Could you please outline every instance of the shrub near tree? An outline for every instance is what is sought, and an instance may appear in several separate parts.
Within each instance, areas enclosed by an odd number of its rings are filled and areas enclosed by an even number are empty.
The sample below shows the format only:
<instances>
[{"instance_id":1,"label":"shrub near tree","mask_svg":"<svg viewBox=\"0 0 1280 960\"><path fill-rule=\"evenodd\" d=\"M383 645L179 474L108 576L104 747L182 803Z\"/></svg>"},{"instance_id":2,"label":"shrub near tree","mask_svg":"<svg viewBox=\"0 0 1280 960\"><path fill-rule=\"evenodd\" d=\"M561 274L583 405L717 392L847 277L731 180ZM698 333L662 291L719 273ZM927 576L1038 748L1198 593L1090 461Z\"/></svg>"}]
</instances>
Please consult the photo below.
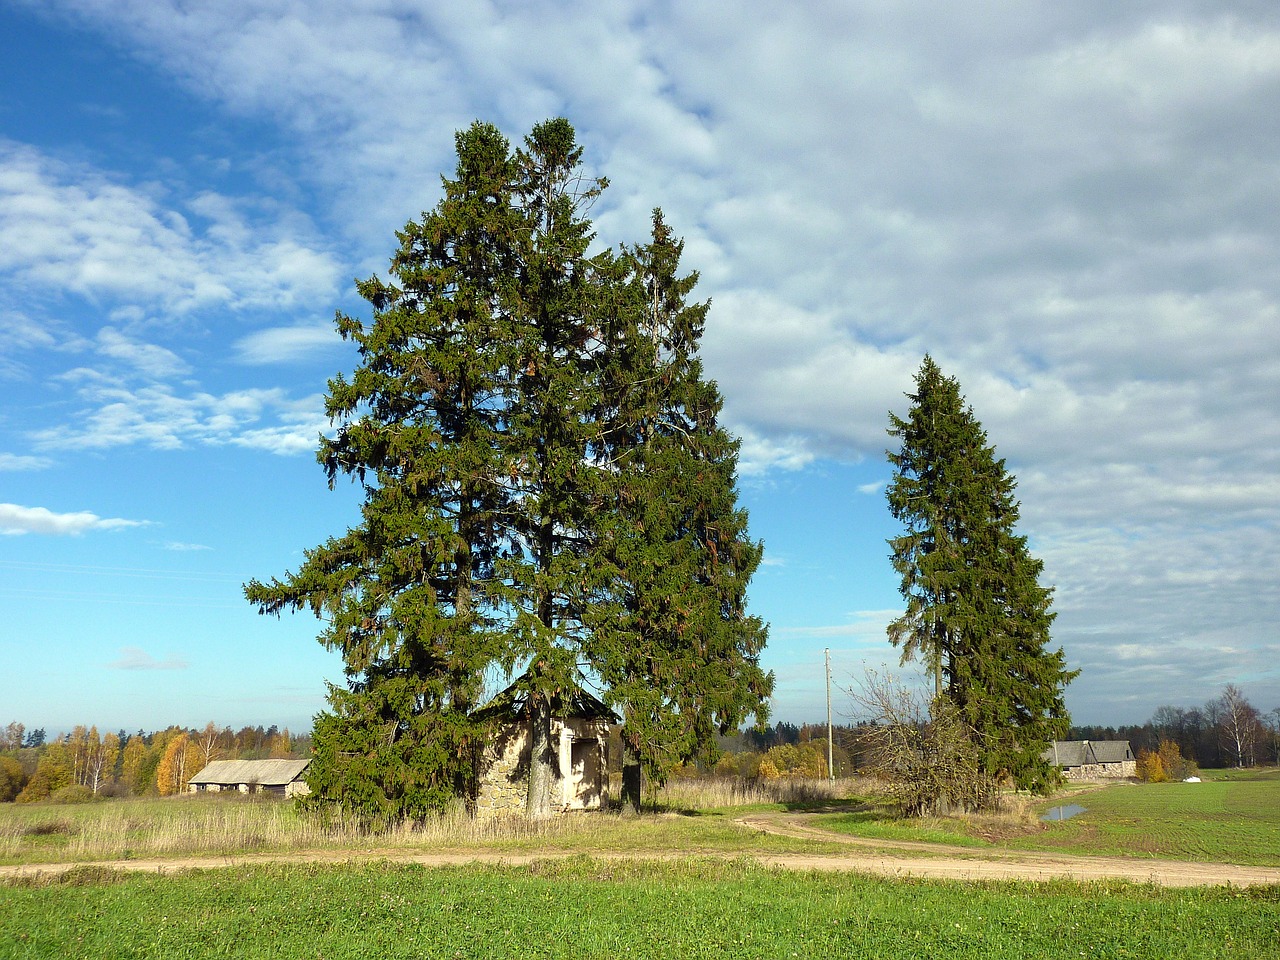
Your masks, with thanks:
<instances>
[{"instance_id":1,"label":"shrub near tree","mask_svg":"<svg viewBox=\"0 0 1280 960\"><path fill-rule=\"evenodd\" d=\"M825 745L820 749L817 744L810 742L797 745L781 745L771 748L761 760L758 769L758 776L762 779L825 779L828 774L825 752Z\"/></svg>"},{"instance_id":2,"label":"shrub near tree","mask_svg":"<svg viewBox=\"0 0 1280 960\"><path fill-rule=\"evenodd\" d=\"M1157 750L1142 749L1138 752L1136 763L1136 775L1141 780L1154 783L1172 781L1181 781L1198 774L1198 767L1194 761L1183 757L1178 745L1171 741L1165 740L1160 743Z\"/></svg>"}]
</instances>

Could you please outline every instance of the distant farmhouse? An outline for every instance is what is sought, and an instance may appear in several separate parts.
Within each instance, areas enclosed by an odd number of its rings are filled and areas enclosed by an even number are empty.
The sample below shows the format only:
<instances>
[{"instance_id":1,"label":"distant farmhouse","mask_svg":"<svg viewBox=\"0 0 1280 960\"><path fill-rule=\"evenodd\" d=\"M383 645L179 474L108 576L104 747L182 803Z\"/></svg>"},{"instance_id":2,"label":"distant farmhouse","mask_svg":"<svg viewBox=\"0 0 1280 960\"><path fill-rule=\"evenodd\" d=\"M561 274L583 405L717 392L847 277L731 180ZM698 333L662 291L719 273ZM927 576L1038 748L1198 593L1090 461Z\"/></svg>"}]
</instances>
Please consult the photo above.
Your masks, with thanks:
<instances>
[{"instance_id":1,"label":"distant farmhouse","mask_svg":"<svg viewBox=\"0 0 1280 960\"><path fill-rule=\"evenodd\" d=\"M1099 741L1079 740L1075 741L1055 741L1042 753L1042 757L1057 766L1067 780L1084 780L1130 778L1136 776L1136 759L1127 740L1119 741Z\"/></svg>"},{"instance_id":2,"label":"distant farmhouse","mask_svg":"<svg viewBox=\"0 0 1280 960\"><path fill-rule=\"evenodd\" d=\"M210 792L237 791L243 793L261 792L290 797L310 793L303 776L311 760L267 759L263 760L227 760L213 761L188 781L189 792Z\"/></svg>"},{"instance_id":3,"label":"distant farmhouse","mask_svg":"<svg viewBox=\"0 0 1280 960\"><path fill-rule=\"evenodd\" d=\"M553 701L551 725L552 748L557 754L558 763L553 763L552 803L556 812L602 809L608 802L608 740L610 725L619 719L601 700L579 688ZM531 748L527 695L520 680L492 699L472 716L493 722L497 732L478 759L476 774L476 814L480 817L522 816L526 809Z\"/></svg>"}]
</instances>

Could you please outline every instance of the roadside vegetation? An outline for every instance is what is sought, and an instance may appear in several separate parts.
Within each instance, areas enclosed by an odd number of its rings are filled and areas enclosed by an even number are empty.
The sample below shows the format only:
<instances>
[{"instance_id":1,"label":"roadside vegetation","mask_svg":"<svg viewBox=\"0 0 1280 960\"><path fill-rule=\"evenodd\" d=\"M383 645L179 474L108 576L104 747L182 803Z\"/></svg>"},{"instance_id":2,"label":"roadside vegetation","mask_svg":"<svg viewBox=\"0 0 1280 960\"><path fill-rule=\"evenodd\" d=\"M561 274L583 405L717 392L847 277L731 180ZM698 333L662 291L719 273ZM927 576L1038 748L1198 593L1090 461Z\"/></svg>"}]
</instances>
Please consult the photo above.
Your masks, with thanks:
<instances>
[{"instance_id":1,"label":"roadside vegetation","mask_svg":"<svg viewBox=\"0 0 1280 960\"><path fill-rule=\"evenodd\" d=\"M793 809L809 805L865 802L865 784L858 781L724 780L677 781L651 798L645 809L654 815L581 814L531 822L523 818L496 820L473 819L459 806L421 822L408 822L370 837L356 818L309 816L291 802L260 795L202 794L69 805L29 804L0 806L0 864L72 862L332 850L368 851L485 849L506 852L566 851L719 852L819 851L823 844L757 836L732 822L732 812L755 809Z\"/></svg>"}]
</instances>

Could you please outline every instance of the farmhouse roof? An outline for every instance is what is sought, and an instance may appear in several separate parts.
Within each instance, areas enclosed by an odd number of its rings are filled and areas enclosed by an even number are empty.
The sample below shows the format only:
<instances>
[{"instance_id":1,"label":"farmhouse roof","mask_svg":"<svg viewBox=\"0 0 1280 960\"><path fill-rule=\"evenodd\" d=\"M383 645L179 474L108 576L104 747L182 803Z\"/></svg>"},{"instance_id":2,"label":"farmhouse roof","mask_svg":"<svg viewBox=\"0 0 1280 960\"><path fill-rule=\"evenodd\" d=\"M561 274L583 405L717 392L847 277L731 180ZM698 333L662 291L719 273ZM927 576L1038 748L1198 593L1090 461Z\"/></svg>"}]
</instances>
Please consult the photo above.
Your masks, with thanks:
<instances>
[{"instance_id":1,"label":"farmhouse roof","mask_svg":"<svg viewBox=\"0 0 1280 960\"><path fill-rule=\"evenodd\" d=\"M1119 763L1134 759L1128 740L1117 740L1115 741L1090 741L1096 762L1101 763Z\"/></svg>"},{"instance_id":2,"label":"farmhouse roof","mask_svg":"<svg viewBox=\"0 0 1280 960\"><path fill-rule=\"evenodd\" d=\"M1075 741L1055 741L1042 754L1042 758L1061 767L1075 767L1092 764L1119 763L1134 759L1128 740L1103 741L1077 740Z\"/></svg>"},{"instance_id":3,"label":"farmhouse roof","mask_svg":"<svg viewBox=\"0 0 1280 960\"><path fill-rule=\"evenodd\" d=\"M607 705L581 687L575 687L555 695L552 701L552 713L553 717L592 720L603 720L615 723L620 719ZM505 689L497 694L486 704L473 714L474 718L484 720L494 719L513 720L526 716L530 693L528 677L526 673Z\"/></svg>"},{"instance_id":4,"label":"farmhouse roof","mask_svg":"<svg viewBox=\"0 0 1280 960\"><path fill-rule=\"evenodd\" d=\"M208 784L225 785L254 784L264 786L282 786L299 779L311 760L273 759L259 760L229 760L213 761L189 780L189 784Z\"/></svg>"}]
</instances>

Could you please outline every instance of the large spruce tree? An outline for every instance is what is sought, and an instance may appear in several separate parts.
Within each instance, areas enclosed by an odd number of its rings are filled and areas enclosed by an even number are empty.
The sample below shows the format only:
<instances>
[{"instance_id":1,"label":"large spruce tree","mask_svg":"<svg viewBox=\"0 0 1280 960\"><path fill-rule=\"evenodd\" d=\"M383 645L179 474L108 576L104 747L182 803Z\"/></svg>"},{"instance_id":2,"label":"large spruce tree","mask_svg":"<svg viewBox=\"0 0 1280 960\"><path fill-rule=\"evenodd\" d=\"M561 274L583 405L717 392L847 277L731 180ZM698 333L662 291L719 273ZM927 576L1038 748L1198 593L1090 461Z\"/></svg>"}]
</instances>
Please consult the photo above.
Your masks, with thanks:
<instances>
[{"instance_id":1,"label":"large spruce tree","mask_svg":"<svg viewBox=\"0 0 1280 960\"><path fill-rule=\"evenodd\" d=\"M610 508L601 514L593 563L605 578L602 601L591 607L589 657L603 680L606 701L623 715L624 800L638 807L641 767L659 782L675 764L716 760L716 735L736 728L751 714L764 723L773 680L758 664L768 631L759 619L746 614L746 586L759 563L763 548L748 538L746 513L736 503L737 442L717 422L722 402L715 384L704 379L698 348L709 304L685 302L698 277L678 273L683 246L655 209L650 243L626 250L620 262L628 277L624 293L602 331L607 344L600 425Z\"/></svg>"},{"instance_id":2,"label":"large spruce tree","mask_svg":"<svg viewBox=\"0 0 1280 960\"><path fill-rule=\"evenodd\" d=\"M523 233L525 218L513 200L516 173L506 139L492 127L478 124L457 136L458 171L435 210L400 231L389 283L373 277L358 288L373 308L372 325L339 314L338 331L358 346L361 362L349 381L341 375L330 381L325 409L338 428L334 439L322 438L318 455L331 487L345 474L364 484L362 523L306 554L302 568L280 580L247 583L245 596L265 614L306 607L326 622L320 641L343 655L348 687L330 687L331 711L316 718L315 757L308 777L314 796L381 819L419 817L441 807L463 788L470 769L471 711L482 691L484 670L502 651L495 572L513 500L501 438L510 382L521 359L508 334L509 316L520 302L514 279L518 253L512 241Z\"/></svg>"},{"instance_id":3,"label":"large spruce tree","mask_svg":"<svg viewBox=\"0 0 1280 960\"><path fill-rule=\"evenodd\" d=\"M326 407L338 430L318 451L331 485L347 474L365 486L361 523L308 553L298 573L246 585L246 596L265 613L307 608L327 622L319 640L343 654L349 683L329 689L331 710L317 717L310 782L317 802L334 801L376 818L420 817L465 790L480 729L473 715L488 670L521 675L531 739L527 810L536 817L548 811L555 758L550 739L552 705L581 684L598 684L605 699L623 708L647 758L686 759L712 742L711 731L763 710L771 684L756 663L765 630L744 612L746 583L760 558L733 490L737 446L715 423L721 400L695 360L703 307L671 330L658 330L642 249L590 254L594 234L586 213L606 182L585 176L572 126L558 118L537 125L517 150L492 126L478 123L457 136L458 165L437 208L403 228L388 282L373 278L358 286L374 310L371 325L339 314L338 329L359 348L360 364L352 377L331 380ZM655 642L639 620L607 616L658 595L682 617ZM657 498L672 515L651 529L639 517ZM672 284L679 250L663 227L663 251L676 251L663 283ZM648 431L683 439L651 450ZM686 285L661 305L679 314ZM643 529L649 552L632 547Z\"/></svg>"},{"instance_id":4,"label":"large spruce tree","mask_svg":"<svg viewBox=\"0 0 1280 960\"><path fill-rule=\"evenodd\" d=\"M920 657L934 676L936 695L951 700L973 732L986 772L1011 778L1020 787L1042 791L1052 782L1052 769L1039 756L1051 740L1065 736L1069 723L1062 692L1077 673L1066 669L1062 649L1050 649L1051 589L1039 585L1042 563L1030 555L1025 538L1014 531L1019 516L1014 477L1006 471L954 379L945 376L931 357L924 357L906 419L891 414L890 435L901 439L901 449L888 455L896 471L886 493L892 515L906 526L905 533L888 541L907 610L889 626L890 640L903 649L903 660Z\"/></svg>"}]
</instances>

